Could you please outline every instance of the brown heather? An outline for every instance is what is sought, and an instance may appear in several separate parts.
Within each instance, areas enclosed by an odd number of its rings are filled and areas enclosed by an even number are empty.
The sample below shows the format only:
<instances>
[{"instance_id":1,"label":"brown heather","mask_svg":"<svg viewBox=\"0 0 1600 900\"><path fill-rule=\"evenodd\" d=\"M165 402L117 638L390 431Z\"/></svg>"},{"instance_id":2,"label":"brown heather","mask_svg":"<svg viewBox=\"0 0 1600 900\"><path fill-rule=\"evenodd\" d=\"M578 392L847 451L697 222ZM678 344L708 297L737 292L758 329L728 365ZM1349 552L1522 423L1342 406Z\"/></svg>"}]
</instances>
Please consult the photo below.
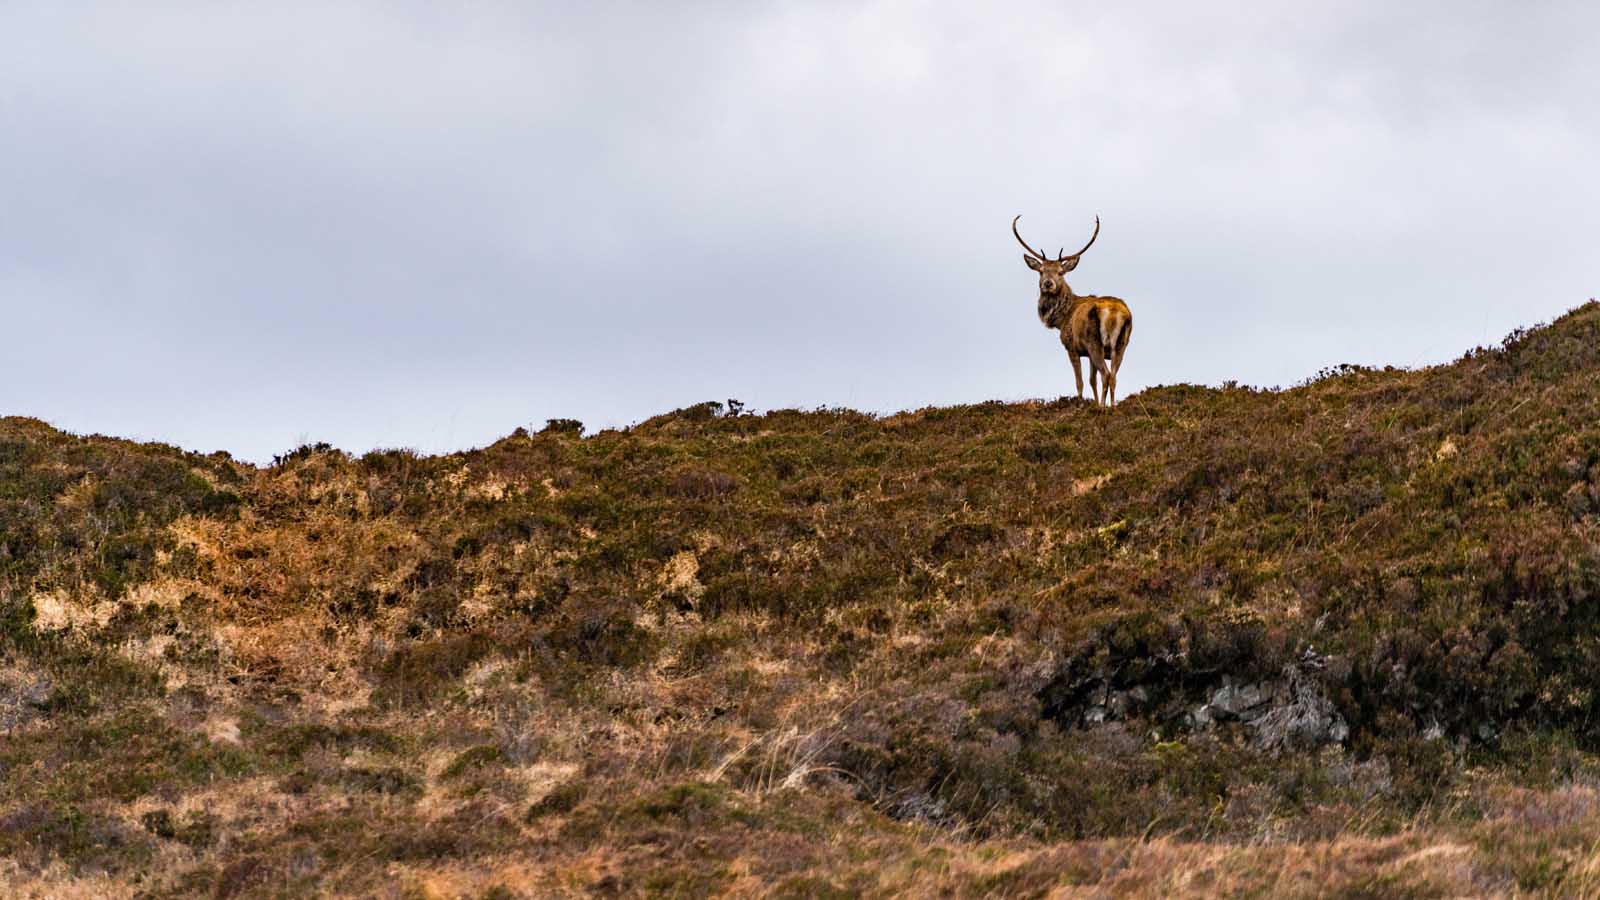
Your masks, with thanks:
<instances>
[{"instance_id":1,"label":"brown heather","mask_svg":"<svg viewBox=\"0 0 1600 900\"><path fill-rule=\"evenodd\" d=\"M1290 390L1161 386L1125 399L1113 418L1078 400L927 409L883 418L839 410L741 415L708 403L586 438L571 420L448 457L301 447L265 469L163 446L65 434L33 419L0 419L0 884L14 897L1002 896L1459 896L1600 894L1600 433L1600 304L1589 303L1553 323L1435 369L1335 369Z\"/></svg>"}]
</instances>

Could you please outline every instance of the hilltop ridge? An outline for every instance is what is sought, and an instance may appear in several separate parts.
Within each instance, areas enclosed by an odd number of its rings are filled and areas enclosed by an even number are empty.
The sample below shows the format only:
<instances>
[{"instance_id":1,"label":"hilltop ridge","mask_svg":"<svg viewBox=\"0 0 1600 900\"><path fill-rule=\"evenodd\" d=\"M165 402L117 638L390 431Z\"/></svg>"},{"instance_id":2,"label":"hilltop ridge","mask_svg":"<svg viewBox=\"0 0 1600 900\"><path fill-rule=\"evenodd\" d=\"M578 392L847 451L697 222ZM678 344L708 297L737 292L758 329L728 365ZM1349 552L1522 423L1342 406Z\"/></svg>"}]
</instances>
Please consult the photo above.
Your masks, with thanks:
<instances>
[{"instance_id":1,"label":"hilltop ridge","mask_svg":"<svg viewBox=\"0 0 1600 900\"><path fill-rule=\"evenodd\" d=\"M1039 896L1052 892L1462 895L1599 889L1600 702L1590 674L1600 668L1600 304L1591 301L1549 324L1425 370L1337 368L1286 390L1178 385L1145 389L1109 415L1077 400L930 408L881 418L841 409L744 414L706 403L587 437L569 420L440 457L303 446L262 467L160 445L66 434L34 419L0 418L0 876L36 893L142 891L147 896L501 896L705 894Z\"/></svg>"}]
</instances>

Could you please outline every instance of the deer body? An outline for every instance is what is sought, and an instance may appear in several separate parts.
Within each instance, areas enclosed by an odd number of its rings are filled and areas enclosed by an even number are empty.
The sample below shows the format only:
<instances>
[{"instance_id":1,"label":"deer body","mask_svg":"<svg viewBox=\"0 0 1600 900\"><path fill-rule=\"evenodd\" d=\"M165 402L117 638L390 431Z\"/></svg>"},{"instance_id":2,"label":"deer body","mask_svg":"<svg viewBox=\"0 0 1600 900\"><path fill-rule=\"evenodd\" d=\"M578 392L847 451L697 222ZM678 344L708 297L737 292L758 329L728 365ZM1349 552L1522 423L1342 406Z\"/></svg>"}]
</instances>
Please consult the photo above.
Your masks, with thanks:
<instances>
[{"instance_id":1,"label":"deer body","mask_svg":"<svg viewBox=\"0 0 1600 900\"><path fill-rule=\"evenodd\" d=\"M1083 398L1082 358L1088 356L1090 363L1090 386L1096 402L1115 405L1116 376L1131 335L1132 312L1120 298L1073 295L1068 288L1065 297L1040 297L1040 318L1047 328L1059 331L1060 339L1072 362L1079 398Z\"/></svg>"},{"instance_id":2,"label":"deer body","mask_svg":"<svg viewBox=\"0 0 1600 900\"><path fill-rule=\"evenodd\" d=\"M1083 400L1082 356L1090 359L1090 384L1096 403L1110 407L1115 405L1116 377L1131 335L1132 312L1120 298L1074 295L1063 276L1075 268L1081 255L1094 243L1099 231L1098 216L1094 234L1082 250L1069 256L1061 253L1054 260L1036 251L1024 242L1015 228L1019 215L1013 222L1013 234L1028 252L1025 263L1040 275L1040 290L1037 309L1040 320L1048 328L1059 331L1061 342L1072 360L1079 398Z\"/></svg>"}]
</instances>

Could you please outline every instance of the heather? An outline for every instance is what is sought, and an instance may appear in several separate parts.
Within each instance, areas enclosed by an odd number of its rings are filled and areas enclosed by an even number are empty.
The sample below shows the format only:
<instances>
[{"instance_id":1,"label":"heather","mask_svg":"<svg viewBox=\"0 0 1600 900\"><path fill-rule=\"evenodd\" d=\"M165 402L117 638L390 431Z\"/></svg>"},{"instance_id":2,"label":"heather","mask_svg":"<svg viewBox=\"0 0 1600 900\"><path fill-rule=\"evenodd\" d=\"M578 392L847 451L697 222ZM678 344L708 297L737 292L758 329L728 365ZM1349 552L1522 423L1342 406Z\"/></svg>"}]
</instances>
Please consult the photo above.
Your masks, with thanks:
<instances>
[{"instance_id":1,"label":"heather","mask_svg":"<svg viewBox=\"0 0 1600 900\"><path fill-rule=\"evenodd\" d=\"M263 466L151 444L64 433L34 419L0 419L0 876L24 896L700 896L1497 895L1600 891L1600 703L1589 675L1600 661L1600 305L1592 303L1446 365L1414 370L1338 367L1285 390L1165 385L1125 398L1111 415L1074 399L931 408L882 417L845 410L745 412L737 402L700 404L599 434L560 419L467 452L437 456L304 445Z\"/></svg>"}]
</instances>

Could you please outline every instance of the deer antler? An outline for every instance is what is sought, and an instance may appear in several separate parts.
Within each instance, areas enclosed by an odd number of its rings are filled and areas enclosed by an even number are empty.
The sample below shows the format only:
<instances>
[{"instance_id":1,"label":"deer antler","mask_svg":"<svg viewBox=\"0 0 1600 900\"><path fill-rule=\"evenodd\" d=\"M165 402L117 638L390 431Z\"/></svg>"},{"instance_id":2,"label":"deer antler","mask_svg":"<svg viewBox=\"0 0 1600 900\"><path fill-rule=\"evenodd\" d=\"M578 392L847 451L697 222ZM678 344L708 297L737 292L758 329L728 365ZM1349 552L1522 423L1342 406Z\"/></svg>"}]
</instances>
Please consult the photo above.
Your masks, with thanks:
<instances>
[{"instance_id":1,"label":"deer antler","mask_svg":"<svg viewBox=\"0 0 1600 900\"><path fill-rule=\"evenodd\" d=\"M1030 256L1041 261L1049 259L1045 255L1035 250L1022 239L1017 229L1017 222L1021 219L1019 214L1013 221L1012 227L1013 233L1017 240L1028 252Z\"/></svg>"},{"instance_id":2,"label":"deer antler","mask_svg":"<svg viewBox=\"0 0 1600 900\"><path fill-rule=\"evenodd\" d=\"M1072 258L1076 258L1089 249L1095 241L1098 235L1100 228L1100 221L1098 215L1095 216L1095 230L1090 240L1082 249L1068 257L1061 257L1062 260Z\"/></svg>"}]
</instances>

